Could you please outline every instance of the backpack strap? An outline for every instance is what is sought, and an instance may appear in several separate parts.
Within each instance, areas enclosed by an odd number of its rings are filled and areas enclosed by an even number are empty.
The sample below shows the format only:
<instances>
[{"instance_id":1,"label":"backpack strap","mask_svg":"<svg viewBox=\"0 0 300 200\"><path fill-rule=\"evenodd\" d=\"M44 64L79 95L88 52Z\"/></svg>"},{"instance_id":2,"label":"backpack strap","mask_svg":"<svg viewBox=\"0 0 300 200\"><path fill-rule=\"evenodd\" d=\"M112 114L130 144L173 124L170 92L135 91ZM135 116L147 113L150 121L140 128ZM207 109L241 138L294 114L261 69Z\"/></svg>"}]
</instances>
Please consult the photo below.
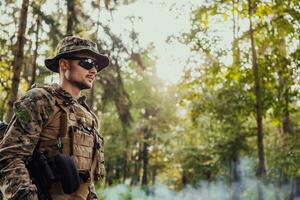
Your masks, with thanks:
<instances>
[{"instance_id":1,"label":"backpack strap","mask_svg":"<svg viewBox=\"0 0 300 200\"><path fill-rule=\"evenodd\" d=\"M16 119L15 113L8 124L4 122L1 122L0 125L0 142L2 141L5 135L5 134L12 124Z\"/></svg>"},{"instance_id":2,"label":"backpack strap","mask_svg":"<svg viewBox=\"0 0 300 200\"><path fill-rule=\"evenodd\" d=\"M8 126L9 125L3 122L0 122L0 141L3 139Z\"/></svg>"},{"instance_id":3,"label":"backpack strap","mask_svg":"<svg viewBox=\"0 0 300 200\"><path fill-rule=\"evenodd\" d=\"M1 131L7 128L8 124L4 123L5 122L0 122L0 131Z\"/></svg>"}]
</instances>

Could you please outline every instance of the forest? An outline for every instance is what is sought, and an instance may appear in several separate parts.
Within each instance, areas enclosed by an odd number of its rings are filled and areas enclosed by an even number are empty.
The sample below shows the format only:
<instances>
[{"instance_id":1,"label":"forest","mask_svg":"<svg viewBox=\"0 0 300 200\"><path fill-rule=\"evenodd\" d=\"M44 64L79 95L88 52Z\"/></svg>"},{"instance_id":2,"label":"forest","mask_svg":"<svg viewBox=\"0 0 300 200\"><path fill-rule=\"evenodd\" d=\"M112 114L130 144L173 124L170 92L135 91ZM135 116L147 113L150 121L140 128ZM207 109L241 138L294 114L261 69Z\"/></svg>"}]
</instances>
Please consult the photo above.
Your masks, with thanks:
<instances>
[{"instance_id":1,"label":"forest","mask_svg":"<svg viewBox=\"0 0 300 200\"><path fill-rule=\"evenodd\" d=\"M110 65L98 74L92 89L84 91L88 103L100 120L100 130L105 142L105 159L106 175L104 180L96 185L98 198L108 200L167 200L172 199L203 200L293 200L300 199L300 99L300 4L298 0L155 0L1 0L0 8L0 121L8 122L12 119L14 102L27 92L33 84L42 85L59 81L57 75L46 69L44 65L45 58L54 56L57 43L65 36L74 35L90 39L98 43L99 51L110 58ZM158 43L162 46L176 44L189 52L186 57L178 57L182 62L173 61L177 66L169 66L157 63L159 59L172 59L166 54L160 54ZM173 28L180 28L178 23L170 23L167 28L158 26L165 17L149 7L142 5L154 5L173 13L174 22L187 15L184 29L172 33ZM167 82L160 74L160 69L168 69L169 77L179 67L182 71L177 81ZM126 13L127 28L118 30L114 27L125 27L117 19L118 13ZM139 14L147 11L152 12L151 21L143 19ZM138 30L138 24L153 27L157 24L157 29ZM170 29L163 41L158 40L159 34ZM184 56L180 47L169 51ZM148 42L143 42L144 32L149 35ZM140 13L134 9L146 9Z\"/></svg>"}]
</instances>

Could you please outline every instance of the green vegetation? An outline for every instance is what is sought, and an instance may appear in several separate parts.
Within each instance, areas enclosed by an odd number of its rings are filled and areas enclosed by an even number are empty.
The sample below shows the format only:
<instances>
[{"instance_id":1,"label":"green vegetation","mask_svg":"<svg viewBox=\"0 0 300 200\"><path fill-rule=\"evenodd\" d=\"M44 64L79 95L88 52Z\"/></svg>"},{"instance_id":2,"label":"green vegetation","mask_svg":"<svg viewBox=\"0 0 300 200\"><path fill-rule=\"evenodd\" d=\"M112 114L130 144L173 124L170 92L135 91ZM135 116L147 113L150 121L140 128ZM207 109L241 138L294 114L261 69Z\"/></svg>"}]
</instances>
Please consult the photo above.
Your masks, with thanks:
<instances>
[{"instance_id":1,"label":"green vegetation","mask_svg":"<svg viewBox=\"0 0 300 200\"><path fill-rule=\"evenodd\" d=\"M99 45L102 52L108 54L112 64L99 75L92 91L84 92L88 97L88 102L97 114L101 122L100 130L105 139L106 175L105 182L98 186L99 195L106 199L230 199L295 199L300 191L300 122L299 92L300 58L300 2L296 0L255 1L238 0L204 1L191 11L190 16L191 30L181 35L173 35L170 41L175 40L189 47L193 53L189 58L196 61L187 63L179 83L167 84L158 77L153 44L143 49L139 44L139 34L135 32L134 25L126 34L130 35L128 41L123 41L119 35L111 30L109 24L103 24L100 17L85 12L82 5L88 2L91 10L99 14L102 8L116 12L123 6L141 1L84 1L80 0L50 1L55 8L47 12L41 7L47 0L29 1L27 18L17 18L21 10L21 2L7 0L0 3L1 22L0 37L0 119L4 120L11 106L9 98L13 91L21 95L30 87L32 78L40 85L52 76L43 66L42 59L54 54L55 47L60 38L68 34L74 34L95 40ZM23 58L19 83L12 83L17 79L12 79L16 70L17 56L16 52L22 52ZM24 20L28 22L23 34L17 29ZM19 33L25 40L23 50L18 47ZM14 84L18 85L17 91L12 89ZM36 69L32 67L33 63L37 64ZM230 30L231 38L227 38Z\"/></svg>"}]
</instances>

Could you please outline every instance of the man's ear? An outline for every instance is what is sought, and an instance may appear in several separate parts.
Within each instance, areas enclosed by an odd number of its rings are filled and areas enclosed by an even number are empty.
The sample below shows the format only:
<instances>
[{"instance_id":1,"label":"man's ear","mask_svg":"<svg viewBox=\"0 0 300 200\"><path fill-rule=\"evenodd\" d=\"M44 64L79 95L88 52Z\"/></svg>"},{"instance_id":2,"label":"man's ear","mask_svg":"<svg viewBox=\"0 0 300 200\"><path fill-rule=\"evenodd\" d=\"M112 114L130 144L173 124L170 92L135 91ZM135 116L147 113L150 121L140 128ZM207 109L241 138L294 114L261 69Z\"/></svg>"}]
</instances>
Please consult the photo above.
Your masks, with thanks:
<instances>
[{"instance_id":1,"label":"man's ear","mask_svg":"<svg viewBox=\"0 0 300 200\"><path fill-rule=\"evenodd\" d=\"M59 68L64 71L67 71L65 70L69 69L70 66L69 65L68 61L65 59L61 58L60 60L59 58Z\"/></svg>"}]
</instances>

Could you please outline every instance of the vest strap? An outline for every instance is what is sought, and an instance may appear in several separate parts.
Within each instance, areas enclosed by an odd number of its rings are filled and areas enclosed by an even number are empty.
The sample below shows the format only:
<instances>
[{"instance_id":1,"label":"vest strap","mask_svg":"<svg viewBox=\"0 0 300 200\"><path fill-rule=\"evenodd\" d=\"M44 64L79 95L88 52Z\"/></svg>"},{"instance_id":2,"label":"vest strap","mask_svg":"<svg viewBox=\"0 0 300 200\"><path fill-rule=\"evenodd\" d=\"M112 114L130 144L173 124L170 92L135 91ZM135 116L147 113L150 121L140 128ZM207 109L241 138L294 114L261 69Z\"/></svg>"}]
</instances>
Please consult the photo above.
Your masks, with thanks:
<instances>
[{"instance_id":1,"label":"vest strap","mask_svg":"<svg viewBox=\"0 0 300 200\"><path fill-rule=\"evenodd\" d=\"M63 147L64 148L62 140L66 135L68 131L68 118L66 110L58 103L59 106L61 110L60 123L60 131L56 141L56 146L62 154L63 151Z\"/></svg>"}]
</instances>

